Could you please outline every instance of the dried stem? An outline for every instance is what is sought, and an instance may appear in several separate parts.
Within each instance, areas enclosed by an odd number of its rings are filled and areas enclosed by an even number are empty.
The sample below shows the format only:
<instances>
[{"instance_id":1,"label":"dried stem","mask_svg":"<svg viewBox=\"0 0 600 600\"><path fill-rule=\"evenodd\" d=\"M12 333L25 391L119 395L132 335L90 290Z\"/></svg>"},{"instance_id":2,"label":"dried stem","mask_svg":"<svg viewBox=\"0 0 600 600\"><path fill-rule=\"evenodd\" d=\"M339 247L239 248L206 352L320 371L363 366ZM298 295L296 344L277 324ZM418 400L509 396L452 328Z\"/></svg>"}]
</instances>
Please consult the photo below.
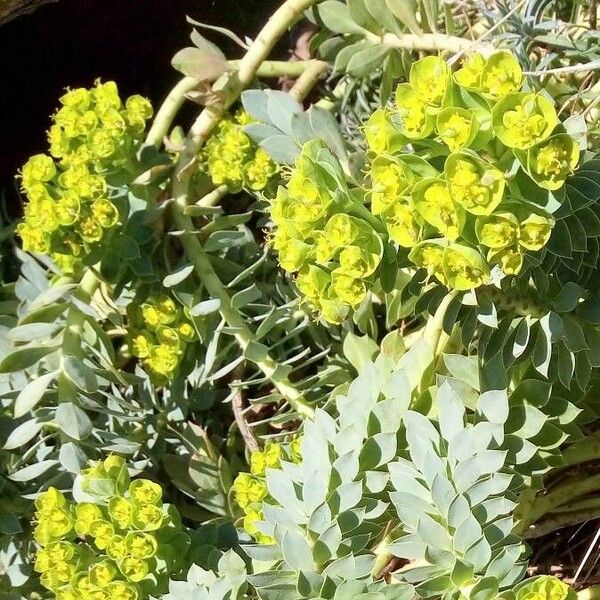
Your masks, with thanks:
<instances>
[{"instance_id":1,"label":"dried stem","mask_svg":"<svg viewBox=\"0 0 600 600\"><path fill-rule=\"evenodd\" d=\"M241 391L239 388L233 397L232 402L232 408L235 420L241 435L246 445L251 452L254 452L260 449L258 442L245 418L243 403L243 396Z\"/></svg>"}]
</instances>

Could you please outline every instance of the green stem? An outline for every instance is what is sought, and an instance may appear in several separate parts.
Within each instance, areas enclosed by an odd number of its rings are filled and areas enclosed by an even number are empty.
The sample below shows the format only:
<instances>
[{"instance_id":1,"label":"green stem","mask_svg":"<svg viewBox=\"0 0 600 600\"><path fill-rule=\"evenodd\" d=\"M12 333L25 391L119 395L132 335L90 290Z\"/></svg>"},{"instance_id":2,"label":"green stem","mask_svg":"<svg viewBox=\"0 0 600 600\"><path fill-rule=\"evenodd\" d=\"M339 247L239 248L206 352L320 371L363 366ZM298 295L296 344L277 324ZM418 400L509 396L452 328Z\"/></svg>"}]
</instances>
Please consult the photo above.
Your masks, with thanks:
<instances>
[{"instance_id":1,"label":"green stem","mask_svg":"<svg viewBox=\"0 0 600 600\"><path fill-rule=\"evenodd\" d=\"M289 93L293 98L300 102L304 99L329 68L329 65L325 61L313 60L300 75Z\"/></svg>"},{"instance_id":2,"label":"green stem","mask_svg":"<svg viewBox=\"0 0 600 600\"><path fill-rule=\"evenodd\" d=\"M443 330L443 323L446 312L450 304L458 294L457 290L453 290L446 295L438 307L435 313L427 322L423 331L422 337L430 346L436 358L441 354L448 336Z\"/></svg>"},{"instance_id":3,"label":"green stem","mask_svg":"<svg viewBox=\"0 0 600 600\"><path fill-rule=\"evenodd\" d=\"M194 89L199 83L197 79L190 77L185 77L172 89L157 112L152 125L146 137L145 144L148 145L160 146L170 127L175 117L185 100L186 94Z\"/></svg>"},{"instance_id":4,"label":"green stem","mask_svg":"<svg viewBox=\"0 0 600 600\"><path fill-rule=\"evenodd\" d=\"M250 330L242 316L234 307L231 299L224 286L216 274L194 231L189 218L178 210L173 210L173 216L176 226L185 232L181 239L185 252L194 265L196 273L206 288L211 297L220 300L220 313L232 331L234 336L242 351L246 354L253 351L251 346L257 343L254 333ZM256 356L251 359L273 384L279 392L299 414L311 417L314 412L311 406L303 399L302 394L289 382L285 369L270 357L267 352L263 352L261 356ZM260 351L257 345L255 350Z\"/></svg>"},{"instance_id":5,"label":"green stem","mask_svg":"<svg viewBox=\"0 0 600 600\"><path fill-rule=\"evenodd\" d=\"M577 465L600 458L600 432L596 432L576 442L563 451L563 459L566 466L572 466Z\"/></svg>"},{"instance_id":6,"label":"green stem","mask_svg":"<svg viewBox=\"0 0 600 600\"><path fill-rule=\"evenodd\" d=\"M546 314L549 310L537 296L532 288L530 295L524 294L511 290L504 292L493 286L486 286L485 290L491 301L497 306L499 310L512 311L521 316L530 316L534 318L540 318Z\"/></svg>"},{"instance_id":7,"label":"green stem","mask_svg":"<svg viewBox=\"0 0 600 600\"><path fill-rule=\"evenodd\" d=\"M470 40L455 36L437 33L419 34L410 34L396 35L391 33L387 33L381 36L369 32L365 37L373 43L381 44L390 48L417 50L461 52L472 49L478 46L482 46L489 45L474 40Z\"/></svg>"},{"instance_id":8,"label":"green stem","mask_svg":"<svg viewBox=\"0 0 600 600\"><path fill-rule=\"evenodd\" d=\"M452 36L456 33L456 29L454 17L452 13L452 5L448 2L443 2L444 12L445 25L447 34Z\"/></svg>"},{"instance_id":9,"label":"green stem","mask_svg":"<svg viewBox=\"0 0 600 600\"><path fill-rule=\"evenodd\" d=\"M199 201L192 205L187 205L184 209L184 214L191 216L200 216L206 214L206 209L217 205L221 199L230 193L227 185L223 184L202 197Z\"/></svg>"},{"instance_id":10,"label":"green stem","mask_svg":"<svg viewBox=\"0 0 600 600\"><path fill-rule=\"evenodd\" d=\"M302 395L287 379L286 370L274 360L263 347L258 345L255 336L234 306L228 293L216 274L209 259L196 236L193 223L185 213L188 202L190 173L189 167L219 121L223 113L252 82L260 68L280 37L301 17L304 11L318 0L286 0L272 16L239 63L237 71L224 77L215 84L222 99L220 106L208 106L201 113L189 131L177 164L173 188L173 217L176 227L183 231L182 244L189 259L194 265L196 272L210 295L220 301L220 314L231 329L245 355L254 354L252 359L280 393L298 413L308 416L313 414L313 408L306 403Z\"/></svg>"},{"instance_id":11,"label":"green stem","mask_svg":"<svg viewBox=\"0 0 600 600\"><path fill-rule=\"evenodd\" d=\"M63 336L63 341L62 348L63 354L77 356L81 350L81 329L85 320L85 315L75 305L71 305L68 310L66 324ZM75 292L78 299L85 303L89 303L93 295L99 286L100 282L93 269L89 268L84 274Z\"/></svg>"},{"instance_id":12,"label":"green stem","mask_svg":"<svg viewBox=\"0 0 600 600\"><path fill-rule=\"evenodd\" d=\"M600 474L592 475L582 480L580 473L557 486L544 496L535 497L527 497L525 501L521 501L515 512L516 516L521 519L515 528L515 533L521 534L525 534L531 525L532 525L542 517L564 504L590 493L600 490Z\"/></svg>"},{"instance_id":13,"label":"green stem","mask_svg":"<svg viewBox=\"0 0 600 600\"><path fill-rule=\"evenodd\" d=\"M562 528L571 526L597 519L600 514L600 502L596 498L597 506L575 511L554 514L543 520L538 524L532 526L523 533L524 539L532 539L539 538Z\"/></svg>"},{"instance_id":14,"label":"green stem","mask_svg":"<svg viewBox=\"0 0 600 600\"><path fill-rule=\"evenodd\" d=\"M190 77L184 77L173 88L157 112L154 120L145 140L146 145L160 146L163 139L167 134L176 115L186 99L186 95L193 90L201 83L198 79ZM255 76L265 78L286 76L291 77L300 77L309 72L314 73L317 63L320 70L319 77L329 65L321 61L309 60L301 61L264 61L257 70ZM232 60L227 63L233 73L239 68L242 61L238 60Z\"/></svg>"}]
</instances>

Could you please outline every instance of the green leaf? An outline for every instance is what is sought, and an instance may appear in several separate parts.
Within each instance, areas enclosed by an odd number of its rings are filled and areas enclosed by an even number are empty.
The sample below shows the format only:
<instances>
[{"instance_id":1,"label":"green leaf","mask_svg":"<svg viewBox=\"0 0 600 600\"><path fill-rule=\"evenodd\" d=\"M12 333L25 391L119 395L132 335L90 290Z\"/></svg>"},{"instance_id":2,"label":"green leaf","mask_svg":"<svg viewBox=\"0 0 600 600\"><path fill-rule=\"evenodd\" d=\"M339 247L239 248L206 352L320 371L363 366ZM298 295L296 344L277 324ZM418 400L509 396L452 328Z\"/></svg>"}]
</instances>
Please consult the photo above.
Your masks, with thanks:
<instances>
[{"instance_id":1,"label":"green leaf","mask_svg":"<svg viewBox=\"0 0 600 600\"><path fill-rule=\"evenodd\" d=\"M396 433L380 433L367 439L361 450L359 459L361 470L366 471L371 469L375 469L380 466L389 463L395 457L397 448Z\"/></svg>"},{"instance_id":2,"label":"green leaf","mask_svg":"<svg viewBox=\"0 0 600 600\"><path fill-rule=\"evenodd\" d=\"M20 523L18 519L15 515L8 511L3 508L0 508L0 533L10 536L16 535L22 532L22 528ZM15 595L15 600L19 600L21 596ZM4 600L1 594L0 595L0 599Z\"/></svg>"},{"instance_id":3,"label":"green leaf","mask_svg":"<svg viewBox=\"0 0 600 600\"><path fill-rule=\"evenodd\" d=\"M478 391L480 385L479 376L478 358L476 355L468 356L453 354L443 354L444 363L452 375L457 379L463 381Z\"/></svg>"},{"instance_id":4,"label":"green leaf","mask_svg":"<svg viewBox=\"0 0 600 600\"><path fill-rule=\"evenodd\" d=\"M202 301L193 306L190 310L190 315L194 317L206 316L207 315L219 311L221 303L219 299L211 299L209 300Z\"/></svg>"},{"instance_id":5,"label":"green leaf","mask_svg":"<svg viewBox=\"0 0 600 600\"><path fill-rule=\"evenodd\" d=\"M579 303L579 300L584 297L584 292L583 288L575 283L569 282L564 286L563 286L558 294L553 301L553 309L558 313L564 313L571 312L576 308Z\"/></svg>"},{"instance_id":6,"label":"green leaf","mask_svg":"<svg viewBox=\"0 0 600 600\"><path fill-rule=\"evenodd\" d=\"M237 311L249 304L259 299L262 295L260 290L255 284L252 285L236 293L232 297L232 305Z\"/></svg>"},{"instance_id":7,"label":"green leaf","mask_svg":"<svg viewBox=\"0 0 600 600\"><path fill-rule=\"evenodd\" d=\"M177 70L187 76L203 81L216 79L229 70L229 66L224 57L206 48L203 49L191 47L187 47L176 53L171 62L172 66Z\"/></svg>"},{"instance_id":8,"label":"green leaf","mask_svg":"<svg viewBox=\"0 0 600 600\"><path fill-rule=\"evenodd\" d=\"M9 479L19 482L25 482L30 481L39 477L58 464L58 460L50 459L41 461L23 468L10 475L9 474Z\"/></svg>"},{"instance_id":9,"label":"green leaf","mask_svg":"<svg viewBox=\"0 0 600 600\"><path fill-rule=\"evenodd\" d=\"M367 7L371 0L347 0L347 3L350 15L354 22L360 26L374 33L381 33L381 27L377 20L374 19Z\"/></svg>"},{"instance_id":10,"label":"green leaf","mask_svg":"<svg viewBox=\"0 0 600 600\"><path fill-rule=\"evenodd\" d=\"M9 339L15 342L21 342L40 341L44 338L50 337L56 333L62 327L57 323L30 323L17 326L10 331L8 335Z\"/></svg>"},{"instance_id":11,"label":"green leaf","mask_svg":"<svg viewBox=\"0 0 600 600\"><path fill-rule=\"evenodd\" d=\"M53 346L46 346L30 347L16 350L4 357L0 364L0 373L9 373L26 369L34 365L47 355L55 351L59 348L58 344Z\"/></svg>"},{"instance_id":12,"label":"green leaf","mask_svg":"<svg viewBox=\"0 0 600 600\"><path fill-rule=\"evenodd\" d=\"M260 142L260 147L265 150L270 157L275 163L282 164L293 164L300 152L300 147L291 137L281 134L283 135L276 135L266 138Z\"/></svg>"},{"instance_id":13,"label":"green leaf","mask_svg":"<svg viewBox=\"0 0 600 600\"><path fill-rule=\"evenodd\" d=\"M490 390L481 394L478 406L479 411L482 413L489 422L503 425L507 420L509 413L509 408L507 394L505 390Z\"/></svg>"},{"instance_id":14,"label":"green leaf","mask_svg":"<svg viewBox=\"0 0 600 600\"><path fill-rule=\"evenodd\" d=\"M382 67L384 59L389 54L390 49L384 45L376 44L367 47L354 54L350 59L346 68L347 73L359 79L370 76L376 71Z\"/></svg>"},{"instance_id":15,"label":"green leaf","mask_svg":"<svg viewBox=\"0 0 600 600\"><path fill-rule=\"evenodd\" d=\"M385 0L367 0L366 5L367 8L378 24L389 32L398 35L402 35L403 31L397 20Z\"/></svg>"},{"instance_id":16,"label":"green leaf","mask_svg":"<svg viewBox=\"0 0 600 600\"><path fill-rule=\"evenodd\" d=\"M15 401L14 412L14 417L19 418L35 408L46 392L49 386L58 374L57 370L52 372L45 374L29 382L19 393Z\"/></svg>"},{"instance_id":17,"label":"green leaf","mask_svg":"<svg viewBox=\"0 0 600 600\"><path fill-rule=\"evenodd\" d=\"M400 330L396 329L388 333L381 342L381 350L383 354L387 356L396 364L405 353L406 349L403 336Z\"/></svg>"},{"instance_id":18,"label":"green leaf","mask_svg":"<svg viewBox=\"0 0 600 600\"><path fill-rule=\"evenodd\" d=\"M168 288L173 287L184 281L186 279L191 275L194 270L194 266L191 264L186 264L179 267L173 272L165 277L163 280L163 285Z\"/></svg>"},{"instance_id":19,"label":"green leaf","mask_svg":"<svg viewBox=\"0 0 600 600\"><path fill-rule=\"evenodd\" d=\"M311 548L306 539L299 534L292 530L289 530L284 533L281 543L281 550L285 561L290 567L296 571L306 571L311 572L315 570L315 565L313 559Z\"/></svg>"},{"instance_id":20,"label":"green leaf","mask_svg":"<svg viewBox=\"0 0 600 600\"><path fill-rule=\"evenodd\" d=\"M318 16L326 27L331 31L338 33L353 33L364 34L365 30L353 20L348 7L345 3L334 0L326 0L317 6Z\"/></svg>"},{"instance_id":21,"label":"green leaf","mask_svg":"<svg viewBox=\"0 0 600 600\"><path fill-rule=\"evenodd\" d=\"M353 332L348 332L343 343L343 349L344 355L356 370L360 372L366 364L371 363L379 349L377 345L368 335L362 336L355 335Z\"/></svg>"},{"instance_id":22,"label":"green leaf","mask_svg":"<svg viewBox=\"0 0 600 600\"><path fill-rule=\"evenodd\" d=\"M410 31L415 34L421 35L423 32L417 21L416 16L417 12L414 0L387 0L387 6L402 23L407 26Z\"/></svg>"},{"instance_id":23,"label":"green leaf","mask_svg":"<svg viewBox=\"0 0 600 600\"><path fill-rule=\"evenodd\" d=\"M97 391L99 387L99 382L97 377L93 370L83 362L83 359L67 355L63 357L63 366L64 372L69 379L76 387L85 392L89 393L93 393Z\"/></svg>"},{"instance_id":24,"label":"green leaf","mask_svg":"<svg viewBox=\"0 0 600 600\"><path fill-rule=\"evenodd\" d=\"M196 453L190 457L188 470L190 478L195 485L193 492L195 500L199 505L213 513L224 516L228 515L227 499L223 490L219 473L219 468L215 461L204 454L200 453Z\"/></svg>"},{"instance_id":25,"label":"green leaf","mask_svg":"<svg viewBox=\"0 0 600 600\"><path fill-rule=\"evenodd\" d=\"M32 440L37 435L44 425L45 423L36 419L29 419L16 427L9 435L3 447L6 450L12 450L18 448Z\"/></svg>"},{"instance_id":26,"label":"green leaf","mask_svg":"<svg viewBox=\"0 0 600 600\"><path fill-rule=\"evenodd\" d=\"M55 421L62 431L72 438L78 440L82 440L88 437L92 430L93 426L88 416L82 409L72 402L63 402L58 405L55 415Z\"/></svg>"}]
</instances>

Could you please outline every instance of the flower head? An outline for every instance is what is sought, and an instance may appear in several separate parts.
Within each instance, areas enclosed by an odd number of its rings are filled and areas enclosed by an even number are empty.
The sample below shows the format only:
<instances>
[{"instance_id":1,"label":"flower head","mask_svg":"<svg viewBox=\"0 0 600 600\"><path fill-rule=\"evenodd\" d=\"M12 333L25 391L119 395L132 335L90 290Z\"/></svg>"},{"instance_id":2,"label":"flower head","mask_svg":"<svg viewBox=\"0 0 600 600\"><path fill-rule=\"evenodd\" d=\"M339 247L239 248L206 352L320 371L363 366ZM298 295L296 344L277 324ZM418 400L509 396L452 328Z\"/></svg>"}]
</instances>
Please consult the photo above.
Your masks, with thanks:
<instances>
[{"instance_id":1,"label":"flower head","mask_svg":"<svg viewBox=\"0 0 600 600\"><path fill-rule=\"evenodd\" d=\"M368 119L363 128L368 149L376 155L397 150L401 147L403 138L391 122L389 111L384 108L378 108Z\"/></svg>"},{"instance_id":2,"label":"flower head","mask_svg":"<svg viewBox=\"0 0 600 600\"><path fill-rule=\"evenodd\" d=\"M450 72L447 64L445 60L439 57L433 56L428 56L413 63L410 70L409 78L410 84L415 93L416 97L420 98L426 105L438 108L444 103L445 97L451 86Z\"/></svg>"},{"instance_id":3,"label":"flower head","mask_svg":"<svg viewBox=\"0 0 600 600\"><path fill-rule=\"evenodd\" d=\"M554 576L544 575L528 581L518 586L516 594L517 600L573 600L577 597L575 591L568 585Z\"/></svg>"},{"instance_id":4,"label":"flower head","mask_svg":"<svg viewBox=\"0 0 600 600\"><path fill-rule=\"evenodd\" d=\"M524 92L517 92L504 97L494 107L492 113L493 130L498 137L507 147L522 150L526 150L546 139L552 132L558 122L556 112L551 102L542 95Z\"/></svg>"},{"instance_id":5,"label":"flower head","mask_svg":"<svg viewBox=\"0 0 600 600\"><path fill-rule=\"evenodd\" d=\"M473 113L462 108L454 107L448 107L441 110L437 117L436 126L436 131L442 140L452 152L460 150L469 145L473 141L478 130L478 126L477 121Z\"/></svg>"},{"instance_id":6,"label":"flower head","mask_svg":"<svg viewBox=\"0 0 600 600\"><path fill-rule=\"evenodd\" d=\"M519 232L519 221L513 213L507 212L500 212L484 217L477 218L476 229L477 237L480 243L489 248L496 249L503 248L514 245L517 239Z\"/></svg>"},{"instance_id":7,"label":"flower head","mask_svg":"<svg viewBox=\"0 0 600 600\"><path fill-rule=\"evenodd\" d=\"M399 129L402 134L407 138L413 140L422 139L428 136L435 126L435 119L427 111L427 105L424 99L412 88L410 84L407 83L398 85L396 92L396 105Z\"/></svg>"},{"instance_id":8,"label":"flower head","mask_svg":"<svg viewBox=\"0 0 600 600\"><path fill-rule=\"evenodd\" d=\"M495 168L470 155L459 153L448 156L445 165L445 175L451 197L468 212L477 215L487 215L492 213L502 200L505 187L505 180L502 172Z\"/></svg>"},{"instance_id":9,"label":"flower head","mask_svg":"<svg viewBox=\"0 0 600 600\"><path fill-rule=\"evenodd\" d=\"M424 179L416 185L412 193L412 201L417 211L425 221L429 223L450 240L456 240L462 229L464 219L462 207L455 203L445 181L441 179Z\"/></svg>"},{"instance_id":10,"label":"flower head","mask_svg":"<svg viewBox=\"0 0 600 600\"><path fill-rule=\"evenodd\" d=\"M524 79L522 70L517 60L511 52L507 51L499 51L492 54L487 60L482 72L481 83L481 90L484 96L494 99L498 99L520 90Z\"/></svg>"},{"instance_id":11,"label":"flower head","mask_svg":"<svg viewBox=\"0 0 600 600\"><path fill-rule=\"evenodd\" d=\"M489 267L483 256L481 256L477 250L460 244L453 244L444 249L443 260L443 265L445 277L449 286L454 289L459 290L467 290L476 288L489 281L490 272Z\"/></svg>"},{"instance_id":12,"label":"flower head","mask_svg":"<svg viewBox=\"0 0 600 600\"><path fill-rule=\"evenodd\" d=\"M568 175L572 173L579 161L580 151L572 137L567 134L557 134L529 149L527 157L527 169L534 180L542 189L555 190L562 187Z\"/></svg>"},{"instance_id":13,"label":"flower head","mask_svg":"<svg viewBox=\"0 0 600 600\"><path fill-rule=\"evenodd\" d=\"M105 234L119 225L119 212L108 196L110 178L117 172L123 180L122 169L124 164L134 159L147 120L151 114L150 102L138 96L130 98L127 102L130 109L138 111L135 126L128 124L115 83L97 81L92 89L79 88L67 91L60 99L61 106L52 118L53 122L48 135L49 154L36 154L27 161L22 170L22 187L28 198L24 213L24 221L17 229L26 250L50 255L57 265L70 272L83 265L83 261L89 253L96 252L108 238Z\"/></svg>"},{"instance_id":14,"label":"flower head","mask_svg":"<svg viewBox=\"0 0 600 600\"><path fill-rule=\"evenodd\" d=\"M280 445L273 443L267 443L263 451L256 451L252 453L250 462L251 472L253 475L264 476L267 468L279 468L282 453Z\"/></svg>"}]
</instances>

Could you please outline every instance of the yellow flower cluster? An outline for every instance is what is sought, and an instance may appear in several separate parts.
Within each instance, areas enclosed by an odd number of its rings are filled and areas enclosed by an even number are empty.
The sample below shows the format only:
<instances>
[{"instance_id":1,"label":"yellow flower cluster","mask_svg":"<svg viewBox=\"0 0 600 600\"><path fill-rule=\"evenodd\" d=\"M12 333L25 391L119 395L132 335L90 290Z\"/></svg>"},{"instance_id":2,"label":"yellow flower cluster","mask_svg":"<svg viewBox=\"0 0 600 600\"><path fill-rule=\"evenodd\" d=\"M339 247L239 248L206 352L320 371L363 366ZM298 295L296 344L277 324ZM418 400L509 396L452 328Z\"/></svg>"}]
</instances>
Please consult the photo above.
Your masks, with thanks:
<instances>
[{"instance_id":1,"label":"yellow flower cluster","mask_svg":"<svg viewBox=\"0 0 600 600\"><path fill-rule=\"evenodd\" d=\"M305 144L285 188L280 186L276 198L271 201L271 218L276 227L270 239L271 245L278 251L280 264L287 271L297 273L296 284L311 309L317 311L327 322L340 323L345 317L351 308L355 308L363 302L367 294L368 282L377 269L383 253L383 243L379 234L374 231L372 223L364 218L373 218L359 199L353 199L350 194L340 196L337 184L319 164L327 152L318 141ZM340 170L338 178L343 176Z\"/></svg>"},{"instance_id":2,"label":"yellow flower cluster","mask_svg":"<svg viewBox=\"0 0 600 600\"><path fill-rule=\"evenodd\" d=\"M102 462L84 471L83 489L98 493L103 503L71 502L59 491L52 487L37 497L36 504L34 539L39 546L36 554L35 569L39 574L42 585L55 594L56 600L134 600L162 590L168 584L168 573L176 558L174 540L186 544L187 535L181 532L181 524L176 509L162 503L162 489L158 484L146 479L129 480L124 459L111 455ZM142 585L149 580L150 586Z\"/></svg>"},{"instance_id":3,"label":"yellow flower cluster","mask_svg":"<svg viewBox=\"0 0 600 600\"><path fill-rule=\"evenodd\" d=\"M384 220L390 241L410 251L409 258L415 265L425 268L445 285L462 291L474 288L491 281L491 268L495 266L505 275L515 275L522 269L524 251L539 251L547 244L553 225L552 217L542 209L513 194L512 165L517 160L532 184L551 191L560 188L579 161L579 148L565 131L555 133L558 121L553 105L543 95L521 91L525 79L517 60L508 51L499 51L486 58L477 52L469 56L454 74L442 59L432 56L413 63L408 83L398 85L395 109L378 109L364 128L370 159L368 176L372 212ZM416 149L424 146L423 158L398 151L399 137ZM431 144L436 142L448 150L431 152Z\"/></svg>"},{"instance_id":4,"label":"yellow flower cluster","mask_svg":"<svg viewBox=\"0 0 600 600\"><path fill-rule=\"evenodd\" d=\"M242 129L251 122L249 115L243 111L238 111L233 118L225 119L220 122L216 131L206 143L200 155L200 164L203 171L209 175L215 186L226 185L232 193L238 192L244 188L254 191L264 190L272 180L278 169L265 150L256 146Z\"/></svg>"},{"instance_id":5,"label":"yellow flower cluster","mask_svg":"<svg viewBox=\"0 0 600 600\"><path fill-rule=\"evenodd\" d=\"M271 498L269 494L265 477L267 469L280 469L282 460L299 463L301 459L300 449L301 437L296 437L291 443L284 448L280 444L272 443L266 443L264 450L252 452L250 462L250 473L242 472L236 478L233 485L233 490L235 501L244 512L243 526L245 531L250 535L260 544L274 544L273 538L261 532L256 524L264 519L263 504L268 503Z\"/></svg>"},{"instance_id":6,"label":"yellow flower cluster","mask_svg":"<svg viewBox=\"0 0 600 600\"><path fill-rule=\"evenodd\" d=\"M174 300L168 296L164 294L152 297L140 304L134 303L130 315L129 339L132 355L141 359L155 379L160 381L171 379L175 374L183 357L187 344L194 341L197 336L193 323L186 316L183 310L177 307Z\"/></svg>"},{"instance_id":7,"label":"yellow flower cluster","mask_svg":"<svg viewBox=\"0 0 600 600\"><path fill-rule=\"evenodd\" d=\"M17 226L25 251L50 255L60 268L71 273L78 262L94 247L106 239L107 235L117 224L121 217L111 195L111 174L120 169L133 157L146 123L152 114L152 108L148 100L140 96L131 96L123 103L114 82L97 82L92 89L80 88L69 90L60 98L61 108L54 114L49 134L49 154L38 154L31 157L22 168L21 179L22 188L28 199L24 209L24 220Z\"/></svg>"},{"instance_id":8,"label":"yellow flower cluster","mask_svg":"<svg viewBox=\"0 0 600 600\"><path fill-rule=\"evenodd\" d=\"M303 297L328 322L339 323L351 308L356 308L382 272L381 263L413 263L452 289L467 290L492 282L492 278L519 274L523 267L525 252L540 251L549 241L554 222L550 214L531 198L546 196L561 188L580 160L578 144L559 122L553 104L541 94L523 90L524 76L517 59L508 51L497 51L486 57L478 53L468 56L454 72L441 57L429 56L412 64L408 82L398 84L393 107L378 108L363 125L368 159L362 181L350 176L320 141L305 144L285 188L281 188L271 206L271 217L276 227L270 239L284 270L298 273L296 284Z\"/></svg>"},{"instance_id":9,"label":"yellow flower cluster","mask_svg":"<svg viewBox=\"0 0 600 600\"><path fill-rule=\"evenodd\" d=\"M517 588L516 597L517 600L574 600L577 596L575 591L568 585L556 577L548 575L544 575L525 582Z\"/></svg>"}]
</instances>

